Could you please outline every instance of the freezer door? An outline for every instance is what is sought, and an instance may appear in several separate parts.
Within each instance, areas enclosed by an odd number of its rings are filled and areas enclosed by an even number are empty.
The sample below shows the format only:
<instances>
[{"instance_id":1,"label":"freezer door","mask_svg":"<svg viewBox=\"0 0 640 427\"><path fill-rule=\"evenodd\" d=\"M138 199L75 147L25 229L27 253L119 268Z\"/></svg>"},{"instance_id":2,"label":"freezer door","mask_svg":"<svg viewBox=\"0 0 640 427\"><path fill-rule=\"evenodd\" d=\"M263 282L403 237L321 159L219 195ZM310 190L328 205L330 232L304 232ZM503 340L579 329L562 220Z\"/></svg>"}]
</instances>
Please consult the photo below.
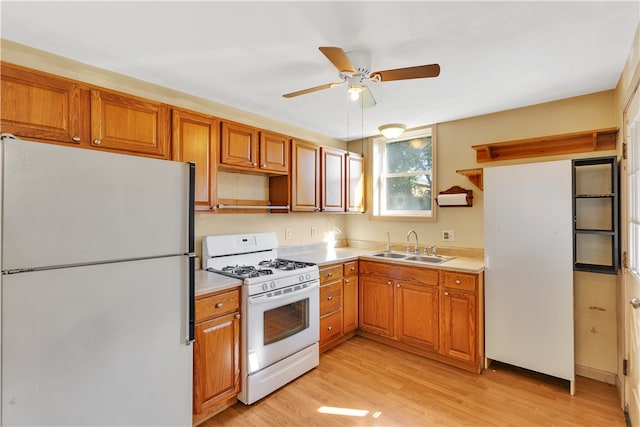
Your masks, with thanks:
<instances>
[{"instance_id":1,"label":"freezer door","mask_svg":"<svg viewBox=\"0 0 640 427\"><path fill-rule=\"evenodd\" d=\"M160 425L191 426L192 401L192 346L186 346L188 308L187 271L188 257L169 258L108 264L25 273L4 276L2 280L2 425L76 426L81 425L137 426Z\"/></svg>"},{"instance_id":2,"label":"freezer door","mask_svg":"<svg viewBox=\"0 0 640 427\"><path fill-rule=\"evenodd\" d=\"M63 265L183 253L188 253L189 201L189 164L25 141L5 139L3 159L3 215L2 270Z\"/></svg>"}]
</instances>

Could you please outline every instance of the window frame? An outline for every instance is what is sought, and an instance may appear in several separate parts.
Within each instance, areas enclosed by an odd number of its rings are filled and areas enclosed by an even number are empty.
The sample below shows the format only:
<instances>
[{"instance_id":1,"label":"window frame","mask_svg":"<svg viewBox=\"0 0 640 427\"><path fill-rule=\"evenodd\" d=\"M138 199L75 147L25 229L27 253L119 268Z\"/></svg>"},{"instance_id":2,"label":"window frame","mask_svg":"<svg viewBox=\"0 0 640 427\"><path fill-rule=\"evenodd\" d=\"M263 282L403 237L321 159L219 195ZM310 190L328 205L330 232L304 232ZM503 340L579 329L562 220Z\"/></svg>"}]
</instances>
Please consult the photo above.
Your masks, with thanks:
<instances>
[{"instance_id":1,"label":"window frame","mask_svg":"<svg viewBox=\"0 0 640 427\"><path fill-rule=\"evenodd\" d=\"M436 152L436 126L432 125L427 127L406 132L396 138L388 139L382 136L373 139L372 156L372 207L370 215L371 219L388 219L396 220L400 219L413 220L436 221L435 196L437 169L436 161L437 157ZM385 151L386 144L401 141L407 141L416 138L431 136L431 145L432 147L431 158L432 167L430 171L394 173L392 177L411 176L429 174L431 175L431 209L427 211L411 210L391 210L385 209L384 200L385 188L383 179L389 176L382 173L384 169Z\"/></svg>"}]
</instances>

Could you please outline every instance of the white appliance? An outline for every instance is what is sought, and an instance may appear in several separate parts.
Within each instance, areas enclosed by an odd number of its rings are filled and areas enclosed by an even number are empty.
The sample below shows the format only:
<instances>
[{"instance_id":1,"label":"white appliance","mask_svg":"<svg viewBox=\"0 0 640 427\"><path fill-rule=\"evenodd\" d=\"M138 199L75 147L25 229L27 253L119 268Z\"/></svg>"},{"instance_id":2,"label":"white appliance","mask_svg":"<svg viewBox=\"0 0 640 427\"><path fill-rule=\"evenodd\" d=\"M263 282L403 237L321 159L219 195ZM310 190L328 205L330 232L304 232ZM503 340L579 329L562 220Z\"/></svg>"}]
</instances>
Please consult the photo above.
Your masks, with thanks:
<instances>
[{"instance_id":1,"label":"white appliance","mask_svg":"<svg viewBox=\"0 0 640 427\"><path fill-rule=\"evenodd\" d=\"M540 163L484 168L485 329L486 354L488 358L568 380L572 395L574 390L574 349L572 235L572 177L570 159Z\"/></svg>"},{"instance_id":2,"label":"white appliance","mask_svg":"<svg viewBox=\"0 0 640 427\"><path fill-rule=\"evenodd\" d=\"M193 271L193 165L19 140L3 134L1 145L2 213L1 292L1 425L6 426L147 426L152 425L191 426L192 405Z\"/></svg>"},{"instance_id":3,"label":"white appliance","mask_svg":"<svg viewBox=\"0 0 640 427\"><path fill-rule=\"evenodd\" d=\"M317 366L319 362L319 268L314 264L278 258L277 249L277 239L275 233L254 233L246 234L212 235L203 237L203 249L204 269L242 279L242 315L241 326L242 334L241 357L241 391L237 399L246 404L251 404Z\"/></svg>"}]
</instances>

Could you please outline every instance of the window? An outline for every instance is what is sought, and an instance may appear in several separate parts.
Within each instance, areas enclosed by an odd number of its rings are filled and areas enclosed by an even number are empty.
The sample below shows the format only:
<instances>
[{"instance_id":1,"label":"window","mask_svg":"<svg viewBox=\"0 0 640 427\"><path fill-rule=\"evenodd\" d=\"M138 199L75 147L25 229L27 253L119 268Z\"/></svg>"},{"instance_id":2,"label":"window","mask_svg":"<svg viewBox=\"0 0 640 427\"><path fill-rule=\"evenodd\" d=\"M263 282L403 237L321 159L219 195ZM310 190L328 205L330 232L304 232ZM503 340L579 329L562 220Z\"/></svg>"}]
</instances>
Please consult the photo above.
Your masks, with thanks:
<instances>
[{"instance_id":1,"label":"window","mask_svg":"<svg viewBox=\"0 0 640 427\"><path fill-rule=\"evenodd\" d=\"M409 217L434 218L433 201L434 175L434 142L432 136L432 128L408 132L397 138L389 140L382 137L374 140L373 155L373 207L372 216L377 217Z\"/></svg>"}]
</instances>

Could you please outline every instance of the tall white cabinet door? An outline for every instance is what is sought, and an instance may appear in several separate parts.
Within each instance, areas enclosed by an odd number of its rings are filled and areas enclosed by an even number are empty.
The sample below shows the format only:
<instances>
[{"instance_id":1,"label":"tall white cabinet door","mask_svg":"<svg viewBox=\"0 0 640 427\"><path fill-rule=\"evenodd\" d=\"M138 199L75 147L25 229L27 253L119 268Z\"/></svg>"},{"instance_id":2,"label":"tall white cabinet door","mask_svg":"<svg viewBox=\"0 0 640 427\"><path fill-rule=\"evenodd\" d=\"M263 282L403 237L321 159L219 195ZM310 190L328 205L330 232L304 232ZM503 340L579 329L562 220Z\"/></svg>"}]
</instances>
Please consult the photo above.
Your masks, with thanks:
<instances>
[{"instance_id":1,"label":"tall white cabinet door","mask_svg":"<svg viewBox=\"0 0 640 427\"><path fill-rule=\"evenodd\" d=\"M573 273L572 266L572 184L570 160L530 164L484 168L485 302L486 354L488 358L572 381L574 381Z\"/></svg>"}]
</instances>

